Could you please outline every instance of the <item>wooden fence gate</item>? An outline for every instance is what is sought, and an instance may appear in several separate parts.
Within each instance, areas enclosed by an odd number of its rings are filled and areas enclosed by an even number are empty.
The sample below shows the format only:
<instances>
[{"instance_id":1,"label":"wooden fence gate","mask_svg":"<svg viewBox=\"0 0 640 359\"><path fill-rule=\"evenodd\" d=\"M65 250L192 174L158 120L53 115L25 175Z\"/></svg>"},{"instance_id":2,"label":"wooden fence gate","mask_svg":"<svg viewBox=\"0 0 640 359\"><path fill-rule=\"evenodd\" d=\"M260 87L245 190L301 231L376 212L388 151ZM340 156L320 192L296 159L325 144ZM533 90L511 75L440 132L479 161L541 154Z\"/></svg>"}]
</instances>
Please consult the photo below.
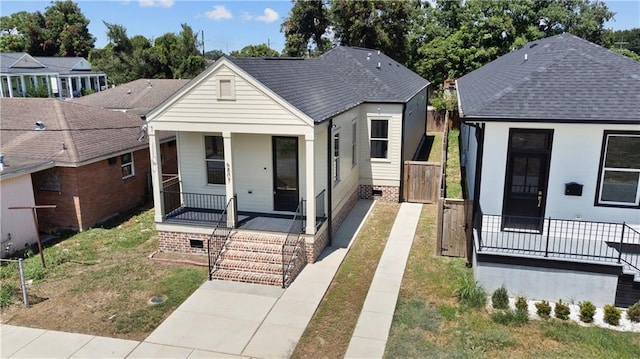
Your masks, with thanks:
<instances>
[{"instance_id":1,"label":"wooden fence gate","mask_svg":"<svg viewBox=\"0 0 640 359\"><path fill-rule=\"evenodd\" d=\"M437 203L439 196L439 192L441 180L442 164L435 162L404 161L404 191L403 196L405 201L409 202L426 203Z\"/></svg>"},{"instance_id":2,"label":"wooden fence gate","mask_svg":"<svg viewBox=\"0 0 640 359\"><path fill-rule=\"evenodd\" d=\"M437 235L438 233L437 244L437 252L439 255L455 257L467 257L468 246L471 240L472 228L472 205L473 201L469 200L440 198L439 209Z\"/></svg>"}]
</instances>

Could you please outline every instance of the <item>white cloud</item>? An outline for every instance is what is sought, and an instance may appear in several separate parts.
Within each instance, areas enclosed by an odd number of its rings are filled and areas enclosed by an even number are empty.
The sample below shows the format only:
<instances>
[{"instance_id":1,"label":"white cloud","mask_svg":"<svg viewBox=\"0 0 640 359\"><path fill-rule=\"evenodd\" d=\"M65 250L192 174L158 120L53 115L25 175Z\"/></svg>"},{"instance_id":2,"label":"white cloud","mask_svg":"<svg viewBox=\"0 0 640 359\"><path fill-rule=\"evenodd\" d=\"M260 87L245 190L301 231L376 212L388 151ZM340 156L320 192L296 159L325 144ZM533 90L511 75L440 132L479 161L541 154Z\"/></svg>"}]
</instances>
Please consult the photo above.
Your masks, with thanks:
<instances>
[{"instance_id":1,"label":"white cloud","mask_svg":"<svg viewBox=\"0 0 640 359\"><path fill-rule=\"evenodd\" d=\"M262 15L254 15L244 12L241 17L243 21L258 21L266 23L272 23L278 20L280 16L276 11L270 8L265 8Z\"/></svg>"},{"instance_id":2,"label":"white cloud","mask_svg":"<svg viewBox=\"0 0 640 359\"><path fill-rule=\"evenodd\" d=\"M230 19L233 17L230 11L224 6L220 5L215 5L217 6L214 6L212 11L209 11L205 12L205 17L206 17L213 20L217 20Z\"/></svg>"},{"instance_id":3,"label":"white cloud","mask_svg":"<svg viewBox=\"0 0 640 359\"><path fill-rule=\"evenodd\" d=\"M173 6L175 1L171 0L139 0L138 2L140 7L156 7L169 8Z\"/></svg>"}]
</instances>

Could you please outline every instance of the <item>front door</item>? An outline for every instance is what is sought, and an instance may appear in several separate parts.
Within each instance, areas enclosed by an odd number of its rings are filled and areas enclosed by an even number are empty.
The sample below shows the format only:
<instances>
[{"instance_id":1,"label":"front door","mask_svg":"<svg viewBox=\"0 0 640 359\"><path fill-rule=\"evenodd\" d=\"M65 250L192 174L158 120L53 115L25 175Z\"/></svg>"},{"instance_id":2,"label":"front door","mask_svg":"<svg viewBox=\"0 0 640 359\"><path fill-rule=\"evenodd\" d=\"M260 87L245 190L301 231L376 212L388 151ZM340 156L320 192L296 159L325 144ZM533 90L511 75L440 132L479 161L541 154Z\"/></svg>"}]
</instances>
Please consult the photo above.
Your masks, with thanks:
<instances>
[{"instance_id":1,"label":"front door","mask_svg":"<svg viewBox=\"0 0 640 359\"><path fill-rule=\"evenodd\" d=\"M296 211L299 201L298 156L298 138L294 137L273 137L273 149L274 199L274 210L279 211Z\"/></svg>"},{"instance_id":2,"label":"front door","mask_svg":"<svg viewBox=\"0 0 640 359\"><path fill-rule=\"evenodd\" d=\"M503 207L503 217L502 228L509 230L521 230L541 232L545 207L553 130L540 130L510 129Z\"/></svg>"}]
</instances>

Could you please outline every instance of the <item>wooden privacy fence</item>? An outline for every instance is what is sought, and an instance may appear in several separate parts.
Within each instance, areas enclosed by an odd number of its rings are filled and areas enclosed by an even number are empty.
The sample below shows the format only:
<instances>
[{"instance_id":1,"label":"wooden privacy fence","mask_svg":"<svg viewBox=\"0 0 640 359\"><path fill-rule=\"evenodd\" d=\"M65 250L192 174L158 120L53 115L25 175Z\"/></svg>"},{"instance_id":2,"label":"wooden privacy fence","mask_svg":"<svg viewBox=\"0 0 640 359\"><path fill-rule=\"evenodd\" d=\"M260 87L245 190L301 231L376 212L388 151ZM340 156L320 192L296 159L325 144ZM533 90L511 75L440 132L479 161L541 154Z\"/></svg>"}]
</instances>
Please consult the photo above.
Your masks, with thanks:
<instances>
[{"instance_id":1,"label":"wooden privacy fence","mask_svg":"<svg viewBox=\"0 0 640 359\"><path fill-rule=\"evenodd\" d=\"M457 199L440 198L439 205L437 236L437 246L436 250L439 255L455 257L467 257L468 245L470 242L472 231L472 206L473 201L469 200Z\"/></svg>"},{"instance_id":2,"label":"wooden privacy fence","mask_svg":"<svg viewBox=\"0 0 640 359\"><path fill-rule=\"evenodd\" d=\"M405 161L404 166L404 199L409 202L426 203L437 203L439 196L440 180L442 169L442 164L435 162L427 162Z\"/></svg>"}]
</instances>

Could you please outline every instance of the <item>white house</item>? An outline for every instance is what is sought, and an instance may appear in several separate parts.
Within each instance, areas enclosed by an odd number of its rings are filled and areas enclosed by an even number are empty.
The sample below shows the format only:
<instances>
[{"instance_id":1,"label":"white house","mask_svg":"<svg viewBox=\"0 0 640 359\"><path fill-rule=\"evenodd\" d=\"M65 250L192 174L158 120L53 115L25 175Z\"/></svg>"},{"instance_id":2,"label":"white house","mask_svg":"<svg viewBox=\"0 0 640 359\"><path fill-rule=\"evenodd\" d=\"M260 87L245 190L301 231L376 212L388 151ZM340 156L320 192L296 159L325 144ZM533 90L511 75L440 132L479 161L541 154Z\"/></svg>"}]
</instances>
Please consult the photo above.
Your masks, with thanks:
<instances>
[{"instance_id":1,"label":"white house","mask_svg":"<svg viewBox=\"0 0 640 359\"><path fill-rule=\"evenodd\" d=\"M83 91L99 92L107 87L107 77L103 72L93 71L90 63L82 57L35 57L25 53L0 53L0 97L28 97L32 91L47 93L48 97L69 98L79 97L83 95Z\"/></svg>"},{"instance_id":2,"label":"white house","mask_svg":"<svg viewBox=\"0 0 640 359\"><path fill-rule=\"evenodd\" d=\"M0 258L10 257L13 253L22 251L35 244L38 238L38 233L31 209L27 208L18 209L14 207L35 207L35 202L31 178L31 174L54 167L54 162L50 160L26 159L13 158L5 159L3 155L0 164L0 227L1 231L0 238Z\"/></svg>"},{"instance_id":3,"label":"white house","mask_svg":"<svg viewBox=\"0 0 640 359\"><path fill-rule=\"evenodd\" d=\"M559 299L590 300L597 304L614 303L626 307L640 298L640 182L640 63L572 35L563 34L531 42L458 79L457 84L461 117L461 139L468 192L474 201L474 263L476 278L490 291L504 284L515 295L523 294L531 298L555 301Z\"/></svg>"},{"instance_id":4,"label":"white house","mask_svg":"<svg viewBox=\"0 0 640 359\"><path fill-rule=\"evenodd\" d=\"M403 160L412 158L426 133L427 81L380 52L359 48L337 47L317 58L222 58L147 116L151 153L156 220L161 250L211 254L213 277L255 282L277 284L283 281L283 260L276 264L278 257L288 257L287 250L297 251L305 247L307 261L314 261L359 198L377 198L400 202ZM163 177L158 166L158 132L176 131L179 179L166 179L163 190ZM226 207L224 220L230 234L214 249L208 247L218 235L211 235ZM301 222L303 243L288 250L287 234ZM249 263L244 266L258 267L263 258L270 268L259 274L238 273L241 260ZM247 247L266 246L271 245L260 258L237 252ZM258 235L247 235L248 230L257 231Z\"/></svg>"}]
</instances>

